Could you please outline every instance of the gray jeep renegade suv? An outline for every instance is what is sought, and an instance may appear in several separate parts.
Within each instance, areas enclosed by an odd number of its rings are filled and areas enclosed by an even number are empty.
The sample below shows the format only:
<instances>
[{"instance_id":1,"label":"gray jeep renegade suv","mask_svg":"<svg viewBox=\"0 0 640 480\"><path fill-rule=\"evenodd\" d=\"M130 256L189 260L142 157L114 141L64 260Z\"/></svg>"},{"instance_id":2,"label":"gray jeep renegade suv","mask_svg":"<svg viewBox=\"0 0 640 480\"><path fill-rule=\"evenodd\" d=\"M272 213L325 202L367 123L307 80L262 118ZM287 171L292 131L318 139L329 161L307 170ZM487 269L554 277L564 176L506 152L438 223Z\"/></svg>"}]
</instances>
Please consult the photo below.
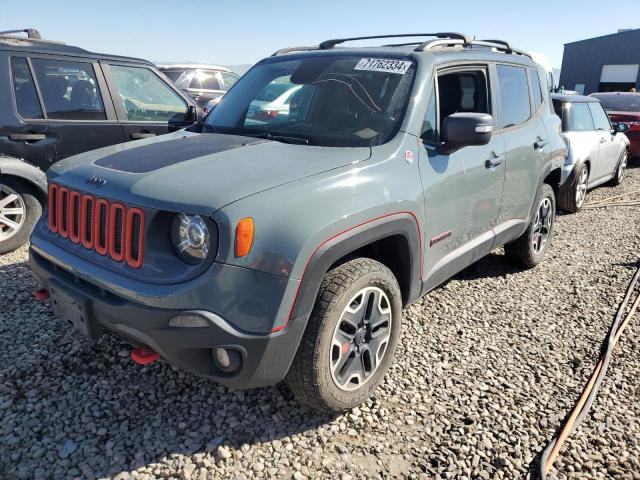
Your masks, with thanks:
<instances>
[{"instance_id":1,"label":"gray jeep renegade suv","mask_svg":"<svg viewBox=\"0 0 640 480\"><path fill-rule=\"evenodd\" d=\"M266 386L285 380L300 400L318 409L344 410L370 397L391 364L402 326L402 308L499 246L528 268L537 265L549 247L554 223L556 187L567 150L544 85L544 71L525 54L500 41L474 41L462 34L439 33L422 42L371 48L333 48L351 39L329 40L315 47L287 48L258 63L238 81L205 119L187 129L160 137L100 149L60 161L49 170L49 207L32 235L31 264L34 274L49 292L55 313L93 338L107 331L138 345L131 356L141 364L159 358L234 388ZM268 89L291 92L276 111L260 100Z\"/></svg>"}]
</instances>

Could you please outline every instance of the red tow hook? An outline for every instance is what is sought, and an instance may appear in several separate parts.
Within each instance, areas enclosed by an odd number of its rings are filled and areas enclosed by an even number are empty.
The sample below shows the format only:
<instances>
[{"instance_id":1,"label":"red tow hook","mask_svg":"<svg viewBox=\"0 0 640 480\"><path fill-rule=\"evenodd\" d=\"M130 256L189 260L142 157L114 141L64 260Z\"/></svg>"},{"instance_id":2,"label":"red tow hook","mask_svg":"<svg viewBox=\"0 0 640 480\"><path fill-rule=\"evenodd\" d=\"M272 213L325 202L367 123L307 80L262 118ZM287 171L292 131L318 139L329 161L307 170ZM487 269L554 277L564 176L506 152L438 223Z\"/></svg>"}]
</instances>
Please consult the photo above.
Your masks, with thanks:
<instances>
[{"instance_id":1,"label":"red tow hook","mask_svg":"<svg viewBox=\"0 0 640 480\"><path fill-rule=\"evenodd\" d=\"M158 352L155 351L149 347L139 347L131 350L131 356L132 360L138 364L143 365L147 365L159 359L160 356Z\"/></svg>"},{"instance_id":2,"label":"red tow hook","mask_svg":"<svg viewBox=\"0 0 640 480\"><path fill-rule=\"evenodd\" d=\"M38 301L42 301L42 302L46 301L50 299L50 294L48 290L43 288L44 289L40 289L35 292L35 297Z\"/></svg>"}]
</instances>

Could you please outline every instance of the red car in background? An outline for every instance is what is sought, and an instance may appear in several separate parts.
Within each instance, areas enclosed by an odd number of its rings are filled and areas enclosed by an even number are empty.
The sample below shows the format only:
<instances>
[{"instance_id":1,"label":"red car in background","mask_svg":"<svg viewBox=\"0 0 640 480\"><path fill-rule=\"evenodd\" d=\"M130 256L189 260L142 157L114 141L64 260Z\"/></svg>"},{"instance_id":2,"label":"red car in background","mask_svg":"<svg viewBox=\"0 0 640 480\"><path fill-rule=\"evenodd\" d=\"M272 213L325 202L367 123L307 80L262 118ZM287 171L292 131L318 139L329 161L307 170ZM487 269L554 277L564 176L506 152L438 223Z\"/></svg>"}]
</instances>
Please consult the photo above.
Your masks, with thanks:
<instances>
[{"instance_id":1,"label":"red car in background","mask_svg":"<svg viewBox=\"0 0 640 480\"><path fill-rule=\"evenodd\" d=\"M629 130L625 133L630 141L629 154L631 158L636 157L640 157L640 93L632 92L605 92L590 94L599 100L613 123L625 123L629 126Z\"/></svg>"}]
</instances>

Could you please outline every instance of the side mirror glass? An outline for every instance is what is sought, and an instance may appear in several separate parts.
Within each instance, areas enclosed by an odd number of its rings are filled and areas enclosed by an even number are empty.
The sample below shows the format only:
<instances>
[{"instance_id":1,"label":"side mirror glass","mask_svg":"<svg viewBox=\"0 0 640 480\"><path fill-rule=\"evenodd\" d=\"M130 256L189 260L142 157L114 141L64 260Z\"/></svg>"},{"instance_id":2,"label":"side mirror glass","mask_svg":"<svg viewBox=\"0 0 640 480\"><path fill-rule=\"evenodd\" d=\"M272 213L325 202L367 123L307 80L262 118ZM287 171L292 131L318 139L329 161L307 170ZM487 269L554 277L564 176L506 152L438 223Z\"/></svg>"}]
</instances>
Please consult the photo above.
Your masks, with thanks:
<instances>
[{"instance_id":1,"label":"side mirror glass","mask_svg":"<svg viewBox=\"0 0 640 480\"><path fill-rule=\"evenodd\" d=\"M616 133L624 133L628 131L630 129L628 124L624 123L617 123L616 125L615 123L614 129Z\"/></svg>"},{"instance_id":2,"label":"side mirror glass","mask_svg":"<svg viewBox=\"0 0 640 480\"><path fill-rule=\"evenodd\" d=\"M439 150L443 153L448 154L453 152L466 146L471 146L486 145L491 139L492 133L494 129L492 116L485 113L469 113L456 113L446 117L443 124L442 135L444 141Z\"/></svg>"}]
</instances>

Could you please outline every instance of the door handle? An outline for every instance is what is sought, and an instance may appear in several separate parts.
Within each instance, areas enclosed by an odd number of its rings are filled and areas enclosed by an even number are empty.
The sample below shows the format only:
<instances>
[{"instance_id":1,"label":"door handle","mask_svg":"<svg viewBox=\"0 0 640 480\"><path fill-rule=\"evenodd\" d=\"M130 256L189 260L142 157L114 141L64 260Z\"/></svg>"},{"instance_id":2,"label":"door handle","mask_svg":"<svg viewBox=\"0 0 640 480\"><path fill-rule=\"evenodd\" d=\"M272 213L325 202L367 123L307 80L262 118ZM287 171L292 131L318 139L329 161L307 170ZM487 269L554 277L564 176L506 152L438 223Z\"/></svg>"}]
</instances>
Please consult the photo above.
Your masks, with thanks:
<instances>
[{"instance_id":1,"label":"door handle","mask_svg":"<svg viewBox=\"0 0 640 480\"><path fill-rule=\"evenodd\" d=\"M131 139L141 139L148 138L156 136L156 134L154 133L132 133L130 136Z\"/></svg>"},{"instance_id":2,"label":"door handle","mask_svg":"<svg viewBox=\"0 0 640 480\"><path fill-rule=\"evenodd\" d=\"M502 164L503 157L499 156L492 152L492 156L488 159L485 162L485 168L489 169L494 168Z\"/></svg>"},{"instance_id":3,"label":"door handle","mask_svg":"<svg viewBox=\"0 0 640 480\"><path fill-rule=\"evenodd\" d=\"M536 141L534 144L534 149L539 150L543 148L547 145L547 141L544 139L538 136Z\"/></svg>"},{"instance_id":4,"label":"door handle","mask_svg":"<svg viewBox=\"0 0 640 480\"><path fill-rule=\"evenodd\" d=\"M9 135L9 139L13 141L18 141L33 142L47 139L45 134L27 133L16 133Z\"/></svg>"}]
</instances>

